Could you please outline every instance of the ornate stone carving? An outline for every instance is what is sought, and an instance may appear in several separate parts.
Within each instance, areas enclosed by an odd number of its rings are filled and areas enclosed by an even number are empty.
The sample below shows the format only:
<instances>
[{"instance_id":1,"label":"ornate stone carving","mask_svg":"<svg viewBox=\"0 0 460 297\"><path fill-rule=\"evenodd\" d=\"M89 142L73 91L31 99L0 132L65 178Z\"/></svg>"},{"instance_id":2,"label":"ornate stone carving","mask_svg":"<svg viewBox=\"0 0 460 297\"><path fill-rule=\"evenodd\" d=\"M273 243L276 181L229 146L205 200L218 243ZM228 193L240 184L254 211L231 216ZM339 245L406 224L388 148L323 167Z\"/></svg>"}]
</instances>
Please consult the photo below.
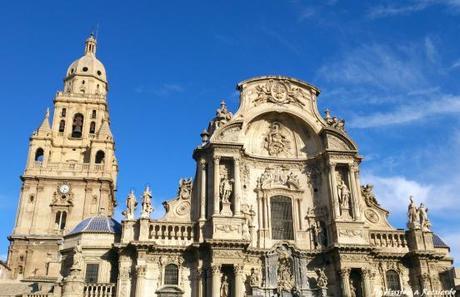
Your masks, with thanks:
<instances>
[{"instance_id":1,"label":"ornate stone carving","mask_svg":"<svg viewBox=\"0 0 460 297\"><path fill-rule=\"evenodd\" d=\"M371 207L376 206L380 206L380 204L378 203L374 193L373 192L373 185L369 184L367 184L361 186L361 193L363 197L365 200L367 206Z\"/></svg>"},{"instance_id":2,"label":"ornate stone carving","mask_svg":"<svg viewBox=\"0 0 460 297\"><path fill-rule=\"evenodd\" d=\"M278 280L278 287L277 285L278 292L280 295L283 291L287 292L291 292L294 286L293 270L292 263L292 259L289 255L285 254L280 254L280 256L278 262L278 268L277 272Z\"/></svg>"},{"instance_id":3,"label":"ornate stone carving","mask_svg":"<svg viewBox=\"0 0 460 297\"><path fill-rule=\"evenodd\" d=\"M251 273L249 276L249 283L251 287L260 287L261 285L261 276L260 269L256 267L257 268L251 268Z\"/></svg>"},{"instance_id":4,"label":"ornate stone carving","mask_svg":"<svg viewBox=\"0 0 460 297\"><path fill-rule=\"evenodd\" d=\"M272 122L269 127L269 131L265 138L265 142L264 147L267 151L270 156L278 156L282 153L289 153L290 142L286 135L281 131L281 124L278 122Z\"/></svg>"},{"instance_id":5,"label":"ornate stone carving","mask_svg":"<svg viewBox=\"0 0 460 297\"><path fill-rule=\"evenodd\" d=\"M328 125L329 126L337 129L341 131L345 131L345 121L334 116L335 117L332 117L329 110L327 109L326 108L325 115L325 120Z\"/></svg>"},{"instance_id":6,"label":"ornate stone carving","mask_svg":"<svg viewBox=\"0 0 460 297\"><path fill-rule=\"evenodd\" d=\"M375 224L379 222L379 216L376 211L375 211L372 209L366 209L364 212L364 214L367 220Z\"/></svg>"},{"instance_id":7,"label":"ornate stone carving","mask_svg":"<svg viewBox=\"0 0 460 297\"><path fill-rule=\"evenodd\" d=\"M230 121L233 116L233 114L232 113L228 111L226 104L224 101L222 101L219 108L216 111L216 115L214 119L209 123L208 131L211 135L215 132L214 131L218 129L224 125L229 121Z\"/></svg>"},{"instance_id":8,"label":"ornate stone carving","mask_svg":"<svg viewBox=\"0 0 460 297\"><path fill-rule=\"evenodd\" d=\"M142 209L141 218L150 218L150 216L154 209L153 208L151 201L152 196L151 191L149 186L147 186L144 191L143 196L142 205Z\"/></svg>"},{"instance_id":9,"label":"ornate stone carving","mask_svg":"<svg viewBox=\"0 0 460 297\"><path fill-rule=\"evenodd\" d=\"M128 196L126 200L126 211L125 209L122 213L128 221L129 220L133 220L135 217L135 210L138 204L136 200L136 198L133 191L131 191Z\"/></svg>"},{"instance_id":10,"label":"ornate stone carving","mask_svg":"<svg viewBox=\"0 0 460 297\"><path fill-rule=\"evenodd\" d=\"M344 229L339 230L339 236L354 238L357 237L362 238L363 236L363 232L360 230Z\"/></svg>"},{"instance_id":11,"label":"ornate stone carving","mask_svg":"<svg viewBox=\"0 0 460 297\"><path fill-rule=\"evenodd\" d=\"M229 286L228 276L224 274L222 278L221 286L220 291L220 297L228 297L229 295L229 290L230 284Z\"/></svg>"},{"instance_id":12,"label":"ornate stone carving","mask_svg":"<svg viewBox=\"0 0 460 297\"><path fill-rule=\"evenodd\" d=\"M300 190L300 182L298 176L296 175L286 167L282 166L278 166L276 167L267 167L262 175L258 178L257 182L258 184L258 188L263 189L267 189L272 188L277 186L281 186L285 187L289 189Z\"/></svg>"},{"instance_id":13,"label":"ornate stone carving","mask_svg":"<svg viewBox=\"0 0 460 297\"><path fill-rule=\"evenodd\" d=\"M310 228L311 234L312 232L313 244L315 249L320 249L326 247L328 243L326 230L321 221L317 220L312 224Z\"/></svg>"},{"instance_id":14,"label":"ornate stone carving","mask_svg":"<svg viewBox=\"0 0 460 297\"><path fill-rule=\"evenodd\" d=\"M240 125L235 125L224 129L222 130L224 131L220 132L216 138L216 140L232 142L234 142L238 141L239 133L241 130L241 129Z\"/></svg>"},{"instance_id":15,"label":"ornate stone carving","mask_svg":"<svg viewBox=\"0 0 460 297\"><path fill-rule=\"evenodd\" d=\"M188 178L188 179L181 178L179 182L178 195L179 198L185 200L189 200L191 196L192 191L192 187L193 183L192 178Z\"/></svg>"},{"instance_id":16,"label":"ornate stone carving","mask_svg":"<svg viewBox=\"0 0 460 297\"><path fill-rule=\"evenodd\" d=\"M297 87L293 86L286 81L278 81L270 80L266 83L256 87L257 98L254 100L254 104L257 105L261 103L269 102L277 104L288 104L292 103L302 108L305 104L304 101L307 97L302 89Z\"/></svg>"},{"instance_id":17,"label":"ornate stone carving","mask_svg":"<svg viewBox=\"0 0 460 297\"><path fill-rule=\"evenodd\" d=\"M216 224L215 227L218 230L228 233L235 231L239 229L238 226L234 226L229 224Z\"/></svg>"},{"instance_id":18,"label":"ornate stone carving","mask_svg":"<svg viewBox=\"0 0 460 297\"><path fill-rule=\"evenodd\" d=\"M229 176L225 176L221 179L219 187L220 199L222 203L230 203L230 198L233 192L233 186L234 180L229 178L227 177Z\"/></svg>"},{"instance_id":19,"label":"ornate stone carving","mask_svg":"<svg viewBox=\"0 0 460 297\"><path fill-rule=\"evenodd\" d=\"M317 275L316 279L316 283L317 287L322 289L327 288L328 284L328 279L325 273L324 269L320 268L316 268L315 271Z\"/></svg>"},{"instance_id":20,"label":"ornate stone carving","mask_svg":"<svg viewBox=\"0 0 460 297\"><path fill-rule=\"evenodd\" d=\"M68 277L69 280L76 280L84 278L82 273L84 268L84 262L82 252L82 248L80 243L79 241L75 247L74 246L74 251L72 261L73 259L72 265L70 269L70 273Z\"/></svg>"}]
</instances>

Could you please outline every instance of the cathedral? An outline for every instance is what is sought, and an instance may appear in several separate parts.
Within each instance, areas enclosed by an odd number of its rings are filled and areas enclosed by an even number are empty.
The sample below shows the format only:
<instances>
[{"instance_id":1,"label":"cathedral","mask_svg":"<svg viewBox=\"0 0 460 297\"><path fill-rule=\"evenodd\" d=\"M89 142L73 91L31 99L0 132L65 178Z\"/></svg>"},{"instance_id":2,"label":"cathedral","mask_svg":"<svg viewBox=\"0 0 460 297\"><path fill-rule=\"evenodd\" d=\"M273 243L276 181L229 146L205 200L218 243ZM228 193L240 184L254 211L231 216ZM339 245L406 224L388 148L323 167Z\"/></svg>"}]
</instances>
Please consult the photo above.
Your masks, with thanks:
<instances>
[{"instance_id":1,"label":"cathedral","mask_svg":"<svg viewBox=\"0 0 460 297\"><path fill-rule=\"evenodd\" d=\"M9 238L8 260L0 266L0 296L55 297L292 297L455 296L457 279L449 247L432 231L427 208L412 197L408 198L406 229L396 229L388 223L389 213L374 194L372 185L360 183L360 164L362 160L355 143L346 132L345 121L327 111L323 116L318 110L319 88L298 79L281 76L261 76L242 81L237 86L240 96L239 108L233 114L222 101L193 152L196 169L194 178L181 178L174 200L162 202L166 212L162 218L152 219L152 194L148 187L141 193L125 193L123 218L120 222L114 219L118 168L107 100L108 84L105 67L96 57L97 41L92 34L85 42L84 55L69 66L65 76L63 90L56 93L52 115L48 111L38 129L31 134L26 167L23 174L15 226Z\"/></svg>"}]
</instances>

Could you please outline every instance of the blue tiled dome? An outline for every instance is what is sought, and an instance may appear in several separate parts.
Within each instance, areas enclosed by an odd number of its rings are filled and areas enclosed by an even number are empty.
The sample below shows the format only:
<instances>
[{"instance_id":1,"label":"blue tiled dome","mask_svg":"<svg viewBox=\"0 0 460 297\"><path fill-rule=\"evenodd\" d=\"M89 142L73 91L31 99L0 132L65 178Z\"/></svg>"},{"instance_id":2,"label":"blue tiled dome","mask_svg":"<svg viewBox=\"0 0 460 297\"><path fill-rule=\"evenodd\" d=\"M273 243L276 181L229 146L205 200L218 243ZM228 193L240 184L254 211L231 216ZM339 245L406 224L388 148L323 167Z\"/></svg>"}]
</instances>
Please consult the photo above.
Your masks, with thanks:
<instances>
[{"instance_id":1,"label":"blue tiled dome","mask_svg":"<svg viewBox=\"0 0 460 297\"><path fill-rule=\"evenodd\" d=\"M121 225L115 220L110 217L104 216L95 216L86 219L82 221L69 233L66 235L70 235L80 233L110 233L121 234Z\"/></svg>"}]
</instances>

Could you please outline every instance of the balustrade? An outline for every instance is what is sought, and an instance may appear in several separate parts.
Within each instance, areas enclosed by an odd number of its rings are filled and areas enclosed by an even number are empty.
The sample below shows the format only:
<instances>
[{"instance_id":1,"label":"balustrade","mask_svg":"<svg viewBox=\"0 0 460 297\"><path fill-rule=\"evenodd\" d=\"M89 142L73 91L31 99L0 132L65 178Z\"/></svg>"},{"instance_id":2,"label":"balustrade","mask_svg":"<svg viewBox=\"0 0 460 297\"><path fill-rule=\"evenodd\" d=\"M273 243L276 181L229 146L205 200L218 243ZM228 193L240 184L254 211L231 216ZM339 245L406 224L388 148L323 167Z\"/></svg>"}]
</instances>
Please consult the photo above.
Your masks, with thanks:
<instances>
[{"instance_id":1,"label":"balustrade","mask_svg":"<svg viewBox=\"0 0 460 297\"><path fill-rule=\"evenodd\" d=\"M407 241L406 236L404 231L371 231L369 235L370 237L370 245L380 247L386 248L384 247L397 248L407 248Z\"/></svg>"},{"instance_id":2,"label":"balustrade","mask_svg":"<svg viewBox=\"0 0 460 297\"><path fill-rule=\"evenodd\" d=\"M151 222L149 228L149 239L153 240L157 240L163 244L169 244L167 243L176 244L187 244L192 242L194 238L194 231L193 224L189 223L180 223L158 222Z\"/></svg>"},{"instance_id":3,"label":"balustrade","mask_svg":"<svg viewBox=\"0 0 460 297\"><path fill-rule=\"evenodd\" d=\"M84 288L84 292L83 296L86 297L114 297L116 292L114 283L87 283Z\"/></svg>"}]
</instances>

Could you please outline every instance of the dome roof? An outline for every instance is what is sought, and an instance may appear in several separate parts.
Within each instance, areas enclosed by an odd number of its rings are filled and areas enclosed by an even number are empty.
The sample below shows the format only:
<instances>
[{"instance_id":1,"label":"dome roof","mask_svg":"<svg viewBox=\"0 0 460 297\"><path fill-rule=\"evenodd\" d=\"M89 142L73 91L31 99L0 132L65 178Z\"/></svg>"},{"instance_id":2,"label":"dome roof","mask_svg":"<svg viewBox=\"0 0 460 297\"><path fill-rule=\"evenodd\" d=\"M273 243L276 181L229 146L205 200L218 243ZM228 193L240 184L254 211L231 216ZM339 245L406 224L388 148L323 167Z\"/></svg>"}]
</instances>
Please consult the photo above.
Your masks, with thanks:
<instances>
[{"instance_id":1,"label":"dome roof","mask_svg":"<svg viewBox=\"0 0 460 297\"><path fill-rule=\"evenodd\" d=\"M100 215L98 216L91 217L82 221L69 233L66 235L71 235L79 233L106 233L121 234L121 224L117 222L117 221L110 217Z\"/></svg>"},{"instance_id":2,"label":"dome roof","mask_svg":"<svg viewBox=\"0 0 460 297\"><path fill-rule=\"evenodd\" d=\"M92 34L85 42L85 55L73 62L69 67L66 74L66 79L72 77L76 75L89 76L95 77L95 78L107 83L106 71L104 66L96 57L96 46L97 42Z\"/></svg>"}]
</instances>

